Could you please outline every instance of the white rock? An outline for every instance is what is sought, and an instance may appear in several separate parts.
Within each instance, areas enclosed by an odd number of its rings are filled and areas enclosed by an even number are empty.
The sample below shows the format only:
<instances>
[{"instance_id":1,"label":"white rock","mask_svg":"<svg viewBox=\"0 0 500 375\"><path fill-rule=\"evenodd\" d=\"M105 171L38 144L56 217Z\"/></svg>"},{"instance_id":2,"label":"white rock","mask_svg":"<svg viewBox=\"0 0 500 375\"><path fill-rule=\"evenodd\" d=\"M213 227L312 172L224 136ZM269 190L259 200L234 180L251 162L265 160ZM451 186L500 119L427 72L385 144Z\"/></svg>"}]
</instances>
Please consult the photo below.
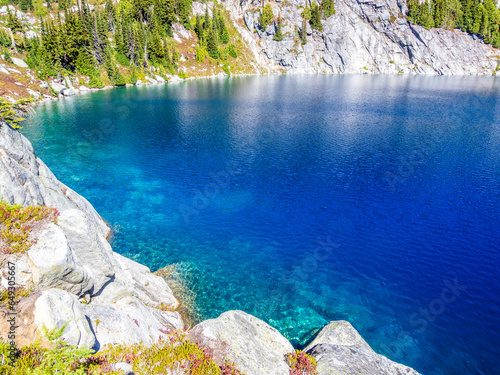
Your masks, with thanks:
<instances>
[{"instance_id":1,"label":"white rock","mask_svg":"<svg viewBox=\"0 0 500 375\"><path fill-rule=\"evenodd\" d=\"M80 92L86 92L91 90L87 87L85 86L80 86L79 89Z\"/></svg>"},{"instance_id":2,"label":"white rock","mask_svg":"<svg viewBox=\"0 0 500 375\"><path fill-rule=\"evenodd\" d=\"M96 342L95 337L92 331L85 315L83 312L82 305L74 295L59 289L50 289L42 292L40 297L35 301L35 312L34 320L40 331L44 325L47 330L60 328L67 323L66 327L61 338L70 344L84 347L93 348Z\"/></svg>"},{"instance_id":3,"label":"white rock","mask_svg":"<svg viewBox=\"0 0 500 375\"><path fill-rule=\"evenodd\" d=\"M50 86L55 92L60 93L61 93L62 89L63 90L67 88L63 85L55 82L51 82L53 83L50 83Z\"/></svg>"},{"instance_id":4,"label":"white rock","mask_svg":"<svg viewBox=\"0 0 500 375\"><path fill-rule=\"evenodd\" d=\"M89 318L99 346L101 347L108 344L136 344L141 342L150 343L157 341L161 336L166 337L169 332L183 328L182 322L178 313L158 310L146 306L136 298L130 296L120 299L117 303L111 304L100 304L95 301L84 307L85 313Z\"/></svg>"},{"instance_id":5,"label":"white rock","mask_svg":"<svg viewBox=\"0 0 500 375\"><path fill-rule=\"evenodd\" d=\"M52 287L56 287L68 291L77 295L82 295L93 289L93 284L88 275L80 263L75 262L74 254L69 246L63 231L56 224L50 224L48 228L41 233L37 241L28 252L28 259L30 263L33 276L33 282L38 288L47 289Z\"/></svg>"},{"instance_id":6,"label":"white rock","mask_svg":"<svg viewBox=\"0 0 500 375\"><path fill-rule=\"evenodd\" d=\"M306 352L316 358L318 365L318 375L344 374L349 375L365 374L376 375L419 375L416 371L406 366L394 362L372 350L372 349L348 321L334 321L325 326L305 349Z\"/></svg>"},{"instance_id":7,"label":"white rock","mask_svg":"<svg viewBox=\"0 0 500 375\"><path fill-rule=\"evenodd\" d=\"M40 36L39 34L32 30L27 30L25 33L25 34L28 39L32 39L37 38Z\"/></svg>"},{"instance_id":8,"label":"white rock","mask_svg":"<svg viewBox=\"0 0 500 375\"><path fill-rule=\"evenodd\" d=\"M116 371L123 371L125 375L133 375L133 367L132 365L125 362L119 362L113 365L113 369Z\"/></svg>"},{"instance_id":9,"label":"white rock","mask_svg":"<svg viewBox=\"0 0 500 375\"><path fill-rule=\"evenodd\" d=\"M17 66L21 68L28 68L28 65L24 61L20 59L15 57L11 57L12 62Z\"/></svg>"},{"instance_id":10,"label":"white rock","mask_svg":"<svg viewBox=\"0 0 500 375\"><path fill-rule=\"evenodd\" d=\"M496 51L479 39L460 31L435 28L428 30L420 26L409 23L407 19L407 4L398 0L350 0L335 2L336 14L322 21L323 32L312 30L307 23L307 44L297 45L295 39L295 29L303 27L301 13L306 2L302 0L281 3L271 2L275 14L280 14L283 19L283 30L284 38L281 42L272 40L276 25L271 25L264 31L259 28L259 12L255 12L255 3L249 1L227 0L223 3L233 19L244 19L245 27L236 22L234 24L253 56L260 71L264 69L270 72L286 71L291 74L353 73L371 74L375 73L394 74L401 72L408 74L459 75L491 75L497 66Z\"/></svg>"},{"instance_id":11,"label":"white rock","mask_svg":"<svg viewBox=\"0 0 500 375\"><path fill-rule=\"evenodd\" d=\"M27 88L28 93L32 96L37 100L40 98L40 94L29 88Z\"/></svg>"},{"instance_id":12,"label":"white rock","mask_svg":"<svg viewBox=\"0 0 500 375\"><path fill-rule=\"evenodd\" d=\"M158 75L155 75L156 82L157 81L162 83L165 82L165 79L162 77Z\"/></svg>"},{"instance_id":13,"label":"white rock","mask_svg":"<svg viewBox=\"0 0 500 375\"><path fill-rule=\"evenodd\" d=\"M98 293L106 283L110 281L115 275L112 258L113 254L111 247L103 235L95 226L94 222L88 218L86 214L81 210L77 209L69 209L61 212L58 218L58 226L62 229L73 252L75 257L85 270L92 280L93 286L92 295Z\"/></svg>"},{"instance_id":14,"label":"white rock","mask_svg":"<svg viewBox=\"0 0 500 375\"><path fill-rule=\"evenodd\" d=\"M236 368L244 373L249 374L284 375L289 374L289 367L285 359L285 354L294 352L293 346L274 328L253 316L241 311L229 311L222 314L216 319L207 320L195 326L188 334L188 338L202 346L212 349L215 361L219 364L223 364L225 358L234 363Z\"/></svg>"},{"instance_id":15,"label":"white rock","mask_svg":"<svg viewBox=\"0 0 500 375\"><path fill-rule=\"evenodd\" d=\"M67 76L64 77L64 82L67 87L72 88L73 86L71 81L69 77Z\"/></svg>"},{"instance_id":16,"label":"white rock","mask_svg":"<svg viewBox=\"0 0 500 375\"><path fill-rule=\"evenodd\" d=\"M60 91L61 95L66 96L72 96L76 94L76 90L72 87L68 88L65 88Z\"/></svg>"}]
</instances>

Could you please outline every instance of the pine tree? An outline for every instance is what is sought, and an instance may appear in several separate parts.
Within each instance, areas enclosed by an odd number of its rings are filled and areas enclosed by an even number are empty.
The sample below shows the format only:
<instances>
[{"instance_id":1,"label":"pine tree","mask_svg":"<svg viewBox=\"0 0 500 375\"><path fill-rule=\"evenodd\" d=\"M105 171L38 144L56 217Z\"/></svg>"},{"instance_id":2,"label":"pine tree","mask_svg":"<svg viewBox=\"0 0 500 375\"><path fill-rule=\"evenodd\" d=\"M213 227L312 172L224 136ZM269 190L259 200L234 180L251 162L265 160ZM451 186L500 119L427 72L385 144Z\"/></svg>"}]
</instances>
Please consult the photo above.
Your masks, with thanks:
<instances>
[{"instance_id":1,"label":"pine tree","mask_svg":"<svg viewBox=\"0 0 500 375\"><path fill-rule=\"evenodd\" d=\"M273 39L277 41L281 41L283 40L282 27L282 18L280 17L278 17L275 34L274 33Z\"/></svg>"},{"instance_id":2,"label":"pine tree","mask_svg":"<svg viewBox=\"0 0 500 375\"><path fill-rule=\"evenodd\" d=\"M211 22L208 10L208 7L206 7L204 18L203 27L205 31L211 29Z\"/></svg>"},{"instance_id":3,"label":"pine tree","mask_svg":"<svg viewBox=\"0 0 500 375\"><path fill-rule=\"evenodd\" d=\"M322 0L321 2L321 6L322 10L323 18L328 18L332 15L335 14L335 9L334 0Z\"/></svg>"},{"instance_id":4,"label":"pine tree","mask_svg":"<svg viewBox=\"0 0 500 375\"><path fill-rule=\"evenodd\" d=\"M107 16L107 22L109 31L114 32L115 30L116 9L113 5L111 0L106 0L105 8Z\"/></svg>"},{"instance_id":5,"label":"pine tree","mask_svg":"<svg viewBox=\"0 0 500 375\"><path fill-rule=\"evenodd\" d=\"M210 56L211 57L215 59L219 58L219 54L217 37L217 33L216 28L212 27L209 32L207 40L207 49Z\"/></svg>"},{"instance_id":6,"label":"pine tree","mask_svg":"<svg viewBox=\"0 0 500 375\"><path fill-rule=\"evenodd\" d=\"M162 63L165 57L165 52L159 35L157 32L152 36L151 41L148 45L148 50L149 56L152 61L157 64Z\"/></svg>"},{"instance_id":7,"label":"pine tree","mask_svg":"<svg viewBox=\"0 0 500 375\"><path fill-rule=\"evenodd\" d=\"M274 17L273 11L271 6L269 2L264 6L260 19L260 28L264 30L270 25Z\"/></svg>"},{"instance_id":8,"label":"pine tree","mask_svg":"<svg viewBox=\"0 0 500 375\"><path fill-rule=\"evenodd\" d=\"M299 34L299 38L301 41L303 46L304 45L307 43L307 20L304 18L303 18L301 27L298 34Z\"/></svg>"},{"instance_id":9,"label":"pine tree","mask_svg":"<svg viewBox=\"0 0 500 375\"><path fill-rule=\"evenodd\" d=\"M69 8L71 4L70 5L70 0L58 0L58 10L61 11L65 11Z\"/></svg>"},{"instance_id":10,"label":"pine tree","mask_svg":"<svg viewBox=\"0 0 500 375\"><path fill-rule=\"evenodd\" d=\"M219 37L219 41L224 44L228 43L230 39L229 31L225 23L224 19L222 15L219 15L218 20Z\"/></svg>"},{"instance_id":11,"label":"pine tree","mask_svg":"<svg viewBox=\"0 0 500 375\"><path fill-rule=\"evenodd\" d=\"M311 6L311 16L310 23L312 28L317 30L322 32L323 28L321 23L321 19L319 5L315 2L313 2Z\"/></svg>"},{"instance_id":12,"label":"pine tree","mask_svg":"<svg viewBox=\"0 0 500 375\"><path fill-rule=\"evenodd\" d=\"M197 15L196 18L195 30L194 30L198 38L199 39L200 39L203 33L203 27L202 20L200 15Z\"/></svg>"},{"instance_id":13,"label":"pine tree","mask_svg":"<svg viewBox=\"0 0 500 375\"><path fill-rule=\"evenodd\" d=\"M21 11L26 12L29 10L33 10L33 5L32 0L19 0L19 7Z\"/></svg>"},{"instance_id":14,"label":"pine tree","mask_svg":"<svg viewBox=\"0 0 500 375\"><path fill-rule=\"evenodd\" d=\"M445 22L446 12L446 5L445 0L435 0L432 4L433 8L433 14L434 26L437 27L441 27L443 26Z\"/></svg>"},{"instance_id":15,"label":"pine tree","mask_svg":"<svg viewBox=\"0 0 500 375\"><path fill-rule=\"evenodd\" d=\"M13 33L18 32L23 30L23 27L21 22L17 16L18 15L14 12L13 14L10 10L10 7L7 7L8 16L7 21L7 26L12 32Z\"/></svg>"}]
</instances>

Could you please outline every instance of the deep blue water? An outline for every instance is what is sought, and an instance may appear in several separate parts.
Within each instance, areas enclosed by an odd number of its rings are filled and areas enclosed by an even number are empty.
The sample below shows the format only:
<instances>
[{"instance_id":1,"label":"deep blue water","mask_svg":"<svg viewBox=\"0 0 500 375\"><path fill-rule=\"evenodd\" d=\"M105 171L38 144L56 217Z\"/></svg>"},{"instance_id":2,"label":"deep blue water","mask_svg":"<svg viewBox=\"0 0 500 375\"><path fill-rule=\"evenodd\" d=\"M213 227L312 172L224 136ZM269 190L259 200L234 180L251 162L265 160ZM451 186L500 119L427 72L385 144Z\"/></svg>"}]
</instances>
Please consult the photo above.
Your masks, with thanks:
<instances>
[{"instance_id":1,"label":"deep blue water","mask_svg":"<svg viewBox=\"0 0 500 375\"><path fill-rule=\"evenodd\" d=\"M425 374L500 374L500 294L499 290L500 206L500 80L492 77L477 78L353 76L308 76L304 77L257 77L194 81L162 86L123 88L64 99L37 107L38 115L26 122L23 132L33 143L38 154L62 181L86 197L115 229L114 249L154 269L178 262L196 295L196 303L205 318L215 317L227 309L242 309L271 323L297 346L307 341L315 330L331 320L348 319L374 349Z\"/></svg>"}]
</instances>

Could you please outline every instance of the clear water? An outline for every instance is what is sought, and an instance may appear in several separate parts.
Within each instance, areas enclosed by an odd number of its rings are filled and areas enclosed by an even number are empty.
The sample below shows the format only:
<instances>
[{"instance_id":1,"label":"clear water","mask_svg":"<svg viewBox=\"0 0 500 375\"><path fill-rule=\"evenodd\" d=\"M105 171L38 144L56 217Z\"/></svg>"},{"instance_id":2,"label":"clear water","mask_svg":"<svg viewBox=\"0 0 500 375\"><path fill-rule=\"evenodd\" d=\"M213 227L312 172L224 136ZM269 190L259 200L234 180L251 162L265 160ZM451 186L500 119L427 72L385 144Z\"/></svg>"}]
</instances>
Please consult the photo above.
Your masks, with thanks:
<instances>
[{"instance_id":1,"label":"clear water","mask_svg":"<svg viewBox=\"0 0 500 375\"><path fill-rule=\"evenodd\" d=\"M105 219L116 229L113 249L154 269L178 262L196 293L196 302L204 318L215 317L227 309L242 309L267 321L300 347L317 329L330 320L348 319L377 351L427 374L500 374L500 328L499 255L500 243L500 135L499 78L472 78L355 76L309 76L305 77L256 77L194 81L162 86L123 88L64 99L37 107L38 116L27 121L23 131L58 178L89 199ZM445 289L450 282L459 285L454 294Z\"/></svg>"}]
</instances>

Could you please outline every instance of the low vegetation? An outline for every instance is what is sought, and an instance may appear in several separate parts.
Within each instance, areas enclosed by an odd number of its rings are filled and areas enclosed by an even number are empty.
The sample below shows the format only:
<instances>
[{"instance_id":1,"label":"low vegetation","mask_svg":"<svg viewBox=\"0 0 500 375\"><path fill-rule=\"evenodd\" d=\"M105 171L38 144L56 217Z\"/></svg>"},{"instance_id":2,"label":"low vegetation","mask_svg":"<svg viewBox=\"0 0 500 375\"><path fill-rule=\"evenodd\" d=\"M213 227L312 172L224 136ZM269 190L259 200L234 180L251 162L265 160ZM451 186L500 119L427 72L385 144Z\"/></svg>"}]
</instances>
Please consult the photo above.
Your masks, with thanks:
<instances>
[{"instance_id":1,"label":"low vegetation","mask_svg":"<svg viewBox=\"0 0 500 375\"><path fill-rule=\"evenodd\" d=\"M127 363L131 365L135 375L162 375L171 373L180 373L192 375L244 375L231 364L227 363L220 367L215 363L211 354L205 349L186 339L184 332L174 332L158 342L151 345L140 344L136 345L122 345L108 346L96 353L89 349L69 345L61 339L65 326L51 331L45 331L45 335L52 343L51 348L43 348L38 342L17 351L13 363L8 361L9 347L7 343L0 341L0 373L7 375L51 375L55 374L74 375L90 375L105 374L114 375L123 374L123 372L115 369L113 364L120 363Z\"/></svg>"},{"instance_id":2,"label":"low vegetation","mask_svg":"<svg viewBox=\"0 0 500 375\"><path fill-rule=\"evenodd\" d=\"M14 300L15 303L18 303L20 299L29 296L35 290L28 288L27 288L20 286L22 287L18 287L14 288L14 292L10 291L8 290L10 289L3 289L0 293L0 306L7 306L9 300Z\"/></svg>"},{"instance_id":3,"label":"low vegetation","mask_svg":"<svg viewBox=\"0 0 500 375\"><path fill-rule=\"evenodd\" d=\"M317 375L317 363L315 358L300 350L296 350L296 352L287 354L286 357L287 362L290 368L290 375Z\"/></svg>"},{"instance_id":4,"label":"low vegetation","mask_svg":"<svg viewBox=\"0 0 500 375\"><path fill-rule=\"evenodd\" d=\"M8 254L24 253L31 247L32 243L30 237L31 232L34 226L39 222L43 221L55 223L59 214L57 209L40 206L29 206L25 208L20 205L12 205L0 200L0 245L1 253Z\"/></svg>"}]
</instances>

